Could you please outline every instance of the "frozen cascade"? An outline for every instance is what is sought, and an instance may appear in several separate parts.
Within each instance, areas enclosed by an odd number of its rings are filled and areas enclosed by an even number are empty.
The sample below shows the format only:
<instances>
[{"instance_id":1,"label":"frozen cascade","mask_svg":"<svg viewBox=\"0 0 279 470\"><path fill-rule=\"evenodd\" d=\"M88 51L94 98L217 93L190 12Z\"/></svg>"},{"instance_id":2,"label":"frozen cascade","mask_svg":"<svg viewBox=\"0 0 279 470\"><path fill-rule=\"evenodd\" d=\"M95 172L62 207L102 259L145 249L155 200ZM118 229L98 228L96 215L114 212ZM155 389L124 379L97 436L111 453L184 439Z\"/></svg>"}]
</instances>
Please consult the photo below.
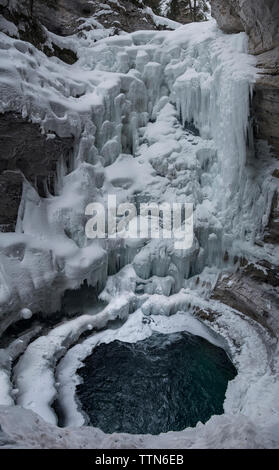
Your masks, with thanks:
<instances>
[{"instance_id":1,"label":"frozen cascade","mask_svg":"<svg viewBox=\"0 0 279 470\"><path fill-rule=\"evenodd\" d=\"M21 202L16 234L1 234L1 323L3 330L20 318L20 313L27 305L32 313L42 311L48 314L59 310L62 294L68 289L77 289L84 282L97 288L108 305L98 314L90 312L56 327L48 333L30 342L13 371L13 382L16 386L15 403L39 413L48 423L58 424L52 405L57 396L63 409L66 425L84 425L84 420L75 400L76 370L98 341L109 342L115 339L133 342L148 337L153 331L170 332L189 330L222 344L233 356L238 368L238 376L229 386L225 404L225 415L236 414L245 406L249 413L261 392L255 385L258 379L272 381L265 344L258 331L228 308L222 309L217 302L211 304L220 316L211 333L192 316L195 306L203 308L221 269L232 266L234 256L253 252L253 243L266 224L274 188L268 167L255 176L256 163L247 161L247 135L249 131L249 99L256 73L254 59L247 54L247 39L245 34L227 36L218 30L214 21L180 27L175 31L144 31L103 39L94 44L81 40L77 49L79 61L71 66L46 57L29 44L0 35L5 73L1 75L2 112L15 111L41 125L42 130L49 138L74 136L74 154L70 169L60 162L57 172L56 193L42 199L26 181ZM193 202L195 211L195 240L192 249L177 252L169 240L130 241L106 240L87 240L84 233L86 205L95 201L107 203L107 194L116 194L118 202ZM11 403L10 365L0 377L4 392L1 403ZM120 329L106 329L77 344L84 332L103 329L112 321L125 322ZM248 367L255 361L255 347L259 366ZM255 392L250 400L248 381ZM143 318L152 318L151 326L144 323ZM241 343L243 350L236 349L235 344ZM197 288L197 274L202 280Z\"/></svg>"},{"instance_id":2,"label":"frozen cascade","mask_svg":"<svg viewBox=\"0 0 279 470\"><path fill-rule=\"evenodd\" d=\"M32 188L25 187L15 239L9 238L8 244L24 243L26 253L21 268L27 276L36 279L34 288L39 290L38 275L32 277L32 269L36 269L34 261L25 268L31 240L39 245L46 258L52 257L43 271L51 273L51 282L59 278L57 296L49 306L48 299L35 300L43 294L34 294L33 310L53 311L59 307L59 298L65 288L78 286L85 278L90 284L103 286L107 275L107 251L116 247L85 240L84 229L85 220L84 209L90 201L105 201L106 192L114 193L123 198L134 200L134 194L144 190L132 184L130 193L117 189L106 177L105 168L110 168L122 152L141 155L150 161L134 169L146 172L152 188L146 192L147 200L157 200L163 186L177 185L181 188L167 188L168 198L185 202L193 202L196 207L196 232L200 244L199 257L195 262L191 252L192 265L182 273L182 278L201 270L206 265L209 251L215 239L220 259L231 244L232 236L225 237L224 230L242 237L242 215L239 209L245 189L251 183L243 170L246 151L246 135L249 110L249 88L254 79L253 59L245 55L246 37L243 33L233 37L227 37L218 31L214 22L198 25L189 25L172 32L141 32L102 40L90 49L81 45L79 62L73 66L62 65L59 61L42 59L41 54L30 46L2 35L2 48L6 58L7 75L14 76L14 84L5 82L5 98L2 110L20 111L34 122L40 122L44 133L55 133L62 137L74 135L76 144L72 172L65 175L59 170L56 196L41 200ZM188 137L188 147L174 112L167 103L175 104L183 124L192 122L200 130L201 140ZM260 227L262 214L256 211L258 223L254 224L254 213L246 230L252 231ZM151 117L159 120L153 136L151 126L145 127ZM250 191L248 206L261 195ZM185 153L190 155L178 167L175 151L179 154L181 162ZM170 166L184 174L168 175ZM165 177L163 181L153 176L152 170ZM28 290L25 286L19 294L24 305L24 293ZM167 114L171 115L172 126L169 127ZM170 150L160 154L162 145ZM147 141L149 146L147 152L142 142ZM119 266L126 264L124 258Z\"/></svg>"}]
</instances>

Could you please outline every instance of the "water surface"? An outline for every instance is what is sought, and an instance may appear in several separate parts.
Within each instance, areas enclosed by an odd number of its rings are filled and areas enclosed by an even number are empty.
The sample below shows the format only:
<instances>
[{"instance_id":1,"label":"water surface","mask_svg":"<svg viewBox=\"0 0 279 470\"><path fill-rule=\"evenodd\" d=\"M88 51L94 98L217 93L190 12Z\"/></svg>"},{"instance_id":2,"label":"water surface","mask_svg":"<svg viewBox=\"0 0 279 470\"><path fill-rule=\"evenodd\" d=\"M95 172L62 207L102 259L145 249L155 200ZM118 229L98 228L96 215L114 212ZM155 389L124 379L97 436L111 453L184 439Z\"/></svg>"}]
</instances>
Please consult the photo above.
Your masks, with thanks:
<instances>
[{"instance_id":1,"label":"water surface","mask_svg":"<svg viewBox=\"0 0 279 470\"><path fill-rule=\"evenodd\" d=\"M193 427L200 421L205 423L213 414L223 414L223 405L228 382L236 376L236 370L224 350L211 344L203 338L183 332L169 335L154 333L151 337L133 344L117 341L100 345L88 356L79 372L84 382L77 387L78 397L91 425L99 428L108 433L119 432L156 434L169 431L180 431L187 427Z\"/></svg>"}]
</instances>

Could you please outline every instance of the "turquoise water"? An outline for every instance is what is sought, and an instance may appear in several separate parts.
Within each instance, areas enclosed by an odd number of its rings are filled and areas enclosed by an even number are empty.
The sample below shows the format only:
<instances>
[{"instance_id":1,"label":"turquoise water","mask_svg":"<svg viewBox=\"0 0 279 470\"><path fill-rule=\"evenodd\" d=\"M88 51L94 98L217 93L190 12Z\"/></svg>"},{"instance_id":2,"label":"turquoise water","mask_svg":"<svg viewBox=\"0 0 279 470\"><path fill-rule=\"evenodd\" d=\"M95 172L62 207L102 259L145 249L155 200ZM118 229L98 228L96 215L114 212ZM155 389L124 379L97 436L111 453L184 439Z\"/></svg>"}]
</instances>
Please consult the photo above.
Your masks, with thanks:
<instances>
[{"instance_id":1,"label":"turquoise water","mask_svg":"<svg viewBox=\"0 0 279 470\"><path fill-rule=\"evenodd\" d=\"M179 431L187 427L193 427L200 421L205 423L213 414L223 414L223 405L228 382L236 376L237 371L223 349L217 347L200 337L184 333L166 335L155 333L149 338L132 344L116 341L98 346L86 360L79 372L84 382L77 387L77 394L83 410L87 415L89 424L102 430L107 433L119 432L156 434L169 431Z\"/></svg>"}]
</instances>

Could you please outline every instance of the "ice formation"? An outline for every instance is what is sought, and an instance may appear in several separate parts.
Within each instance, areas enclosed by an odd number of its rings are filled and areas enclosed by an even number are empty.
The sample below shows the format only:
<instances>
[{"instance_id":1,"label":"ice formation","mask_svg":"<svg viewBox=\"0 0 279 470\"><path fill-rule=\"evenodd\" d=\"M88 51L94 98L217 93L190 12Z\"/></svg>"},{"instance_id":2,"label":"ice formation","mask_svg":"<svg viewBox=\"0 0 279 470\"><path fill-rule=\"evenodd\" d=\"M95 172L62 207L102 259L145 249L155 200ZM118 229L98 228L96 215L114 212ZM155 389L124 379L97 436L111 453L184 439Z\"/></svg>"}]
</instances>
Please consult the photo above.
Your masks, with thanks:
<instances>
[{"instance_id":1,"label":"ice formation","mask_svg":"<svg viewBox=\"0 0 279 470\"><path fill-rule=\"evenodd\" d=\"M98 342L109 342L116 338L127 341L143 339L154 331L169 332L188 330L225 347L237 366L238 375L228 388L225 404L225 414L193 429L180 432L182 445L191 447L219 445L211 440L212 428L217 421L220 432L215 439L223 439L221 430L231 426L240 433L238 438L229 434L228 439L239 444L250 425L253 430L249 445L254 446L263 434L266 443L272 445L279 441L278 372L275 360L278 355L273 339L259 325L216 301L208 301L209 294L221 270L232 269L235 254L257 258L265 250L265 259L278 258L278 253L252 245L265 228L274 190L269 163L262 161L260 174L255 175L255 162L251 165L247 143L250 130L249 100L256 74L254 58L247 54L247 39L244 33L227 36L211 21L179 27L173 31L143 31L95 40L96 36L56 38L76 50L79 60L73 65L64 64L58 58L48 58L28 43L0 34L2 74L0 80L1 112L14 111L40 125L43 133L51 137L74 137L74 150L70 169L61 162L58 168L55 194L42 199L26 180L15 234L1 234L1 302L0 319L3 330L22 317L26 319L40 311L50 314L59 310L62 295L68 289L77 289L84 282L96 288L107 305L100 313L89 312L55 327L41 336L24 338L22 349L1 351L0 405L17 404L38 414L51 424L58 423L52 404L57 397L65 415L64 425L83 426L84 419L75 399L76 371L82 360ZM106 203L108 194L115 194L118 202L192 202L195 210L195 242L190 250L176 251L171 240L88 240L85 235L85 207L92 202ZM193 316L196 307L209 307L219 314L210 330ZM111 321L119 319L124 323L117 329L105 328ZM165 436L153 440L155 446L164 445ZM83 333L92 330L91 336L77 344ZM178 438L169 436L169 447ZM12 371L12 364L15 356L19 361Z\"/></svg>"}]
</instances>

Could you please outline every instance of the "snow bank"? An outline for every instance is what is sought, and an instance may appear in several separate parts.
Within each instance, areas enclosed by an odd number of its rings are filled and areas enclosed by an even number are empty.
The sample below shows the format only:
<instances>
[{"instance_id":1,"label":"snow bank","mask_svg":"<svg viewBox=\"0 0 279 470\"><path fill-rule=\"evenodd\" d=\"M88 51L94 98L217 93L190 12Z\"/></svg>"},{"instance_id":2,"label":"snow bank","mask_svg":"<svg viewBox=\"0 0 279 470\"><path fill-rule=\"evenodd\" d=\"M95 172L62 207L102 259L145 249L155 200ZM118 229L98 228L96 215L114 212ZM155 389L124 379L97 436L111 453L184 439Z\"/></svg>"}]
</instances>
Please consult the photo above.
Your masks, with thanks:
<instances>
[{"instance_id":1,"label":"snow bank","mask_svg":"<svg viewBox=\"0 0 279 470\"><path fill-rule=\"evenodd\" d=\"M71 321L64 323L51 331L48 335L40 337L31 343L19 361L15 368L15 382L18 392L17 403L25 408L35 411L49 423L56 424L56 416L51 406L56 396L56 384L53 369L57 361L65 352L85 331L104 328L108 322L117 319L125 319L129 314L129 304L132 300L123 296L117 298L107 307L101 312L95 315L83 315Z\"/></svg>"}]
</instances>

